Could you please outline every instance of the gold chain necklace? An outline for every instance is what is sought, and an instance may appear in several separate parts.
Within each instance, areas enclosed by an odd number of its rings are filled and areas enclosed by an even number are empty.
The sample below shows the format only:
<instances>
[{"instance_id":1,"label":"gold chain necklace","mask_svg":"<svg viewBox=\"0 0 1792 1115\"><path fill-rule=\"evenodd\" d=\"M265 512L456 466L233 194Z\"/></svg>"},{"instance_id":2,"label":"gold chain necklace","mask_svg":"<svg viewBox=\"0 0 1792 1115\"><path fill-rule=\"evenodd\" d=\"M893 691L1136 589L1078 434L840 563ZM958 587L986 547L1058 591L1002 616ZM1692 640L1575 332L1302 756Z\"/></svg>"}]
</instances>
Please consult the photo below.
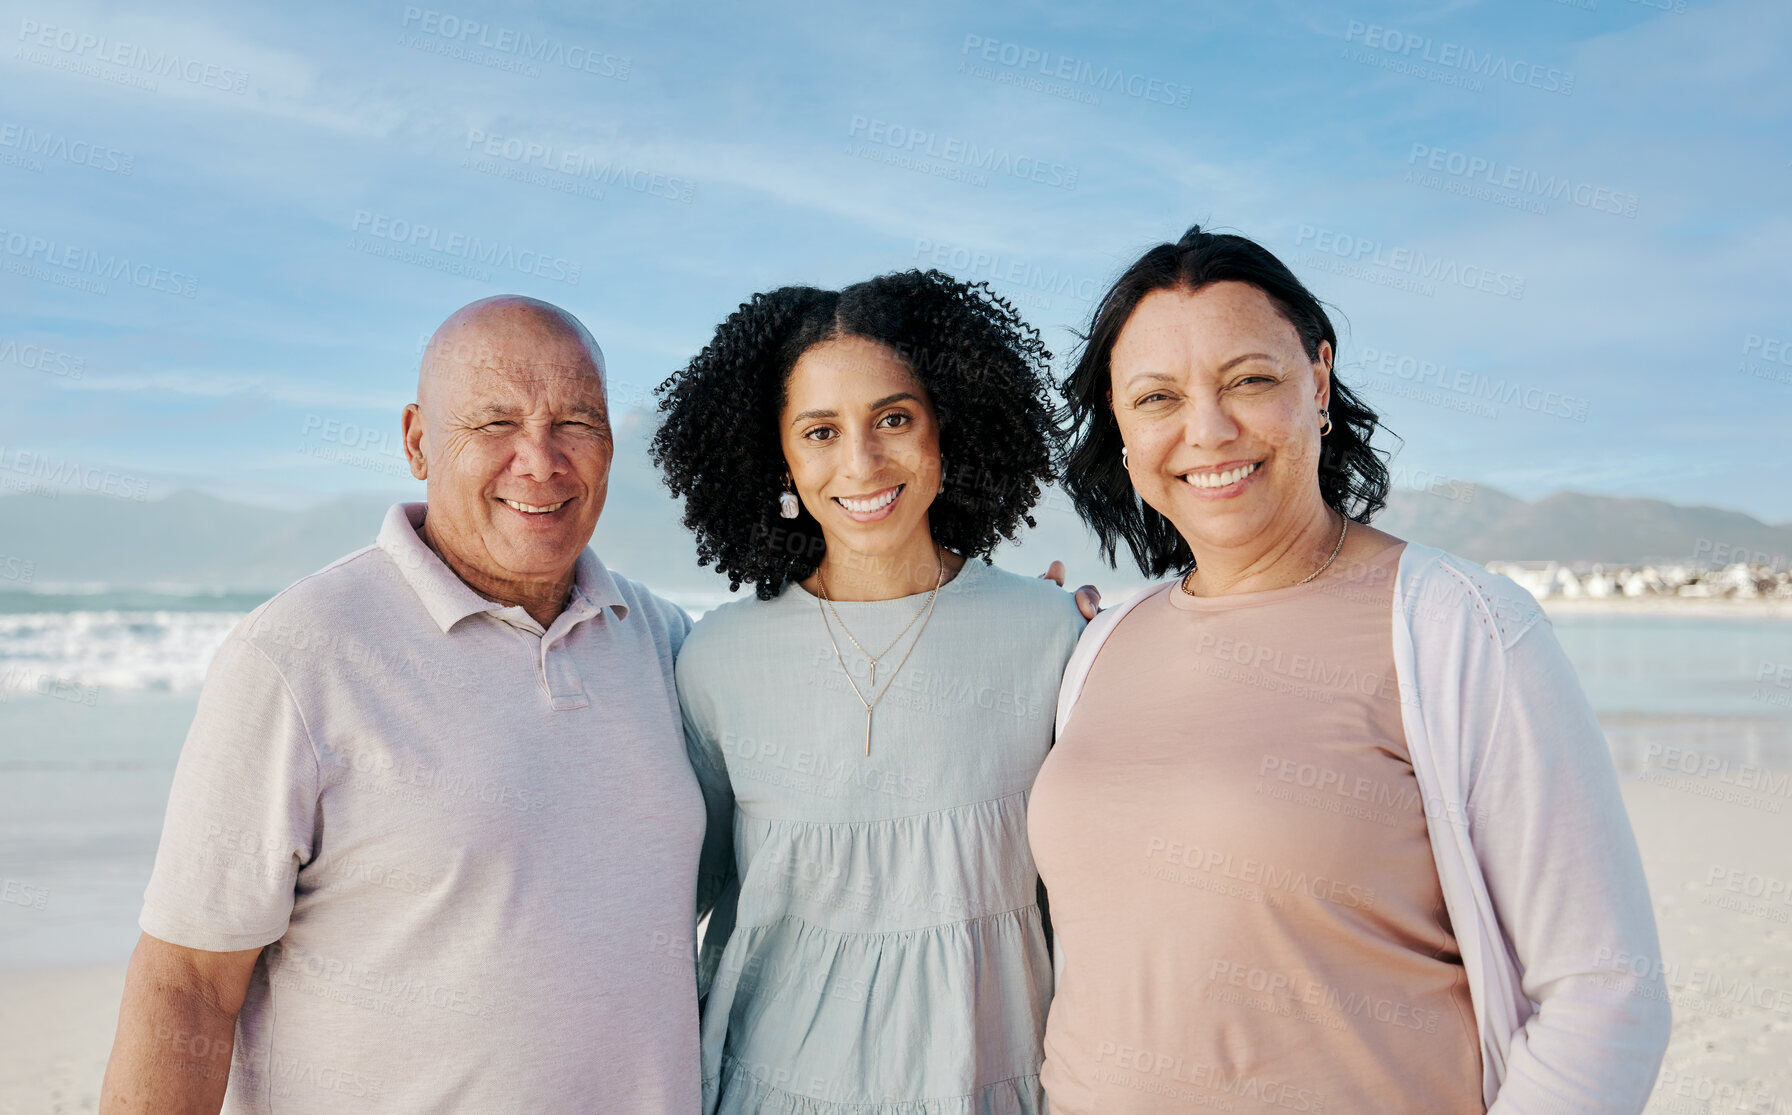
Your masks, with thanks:
<instances>
[{"instance_id":1,"label":"gold chain necklace","mask_svg":"<svg viewBox=\"0 0 1792 1115\"><path fill-rule=\"evenodd\" d=\"M887 693L920 640L931 617L944 578L944 562L935 545L938 568L935 585L929 596L924 609L917 614L903 630L904 634L913 626L916 618L924 617L913 641L886 681L882 692L875 692L875 659L872 660L872 679L870 686L876 695L868 702L845 664L828 619L828 612L834 610L826 588L825 579L817 568L819 594L818 606L836 658L852 690L866 712L865 756L869 758L873 715L875 708ZM842 621L839 625L854 645L864 652ZM894 640L878 657L886 654L896 645ZM839 620L838 612L834 619Z\"/></svg>"},{"instance_id":2,"label":"gold chain necklace","mask_svg":"<svg viewBox=\"0 0 1792 1115\"><path fill-rule=\"evenodd\" d=\"M1337 541L1331 554L1322 565L1300 581L1289 587L1297 587L1311 581L1331 565L1340 552L1350 521L1348 517L1344 515L1343 522ZM1189 574L1185 574L1180 583L1183 592L1192 596L1199 596L1188 588L1188 578L1195 570L1191 569Z\"/></svg>"},{"instance_id":3,"label":"gold chain necklace","mask_svg":"<svg viewBox=\"0 0 1792 1115\"><path fill-rule=\"evenodd\" d=\"M869 685L874 691L877 684L876 673L878 662L897 645L931 604L931 597L920 605L909 621L882 651L874 656L856 640L833 604L826 588L825 577L818 566L817 576L820 589L820 599L824 602L834 621L847 636L850 642L870 664ZM943 574L943 561L940 566Z\"/></svg>"}]
</instances>

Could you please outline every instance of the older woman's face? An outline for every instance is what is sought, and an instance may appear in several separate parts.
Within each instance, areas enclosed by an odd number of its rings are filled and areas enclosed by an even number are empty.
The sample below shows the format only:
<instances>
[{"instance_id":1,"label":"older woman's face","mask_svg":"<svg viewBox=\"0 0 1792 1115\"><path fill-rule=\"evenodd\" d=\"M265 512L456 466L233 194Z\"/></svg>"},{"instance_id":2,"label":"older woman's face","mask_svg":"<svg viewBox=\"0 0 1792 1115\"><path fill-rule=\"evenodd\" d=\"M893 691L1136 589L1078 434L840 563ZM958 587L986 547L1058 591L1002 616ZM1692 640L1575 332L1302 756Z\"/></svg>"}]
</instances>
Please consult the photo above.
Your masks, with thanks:
<instances>
[{"instance_id":1,"label":"older woman's face","mask_svg":"<svg viewBox=\"0 0 1792 1115\"><path fill-rule=\"evenodd\" d=\"M1129 455L1129 471L1136 491L1146 503L1170 520L1198 554L1205 548L1235 548L1294 525L1318 508L1319 410L1329 404L1330 347L1322 343L1319 362L1307 358L1296 331L1258 287L1228 280L1199 288L1159 290L1142 299L1115 341L1110 358L1112 407Z\"/></svg>"},{"instance_id":2,"label":"older woman's face","mask_svg":"<svg viewBox=\"0 0 1792 1115\"><path fill-rule=\"evenodd\" d=\"M880 555L895 552L928 528L928 509L941 488L940 428L928 394L906 362L887 345L850 335L817 344L800 356L789 375L780 423L780 442L798 496L820 527L831 548L844 547L861 554Z\"/></svg>"}]
</instances>

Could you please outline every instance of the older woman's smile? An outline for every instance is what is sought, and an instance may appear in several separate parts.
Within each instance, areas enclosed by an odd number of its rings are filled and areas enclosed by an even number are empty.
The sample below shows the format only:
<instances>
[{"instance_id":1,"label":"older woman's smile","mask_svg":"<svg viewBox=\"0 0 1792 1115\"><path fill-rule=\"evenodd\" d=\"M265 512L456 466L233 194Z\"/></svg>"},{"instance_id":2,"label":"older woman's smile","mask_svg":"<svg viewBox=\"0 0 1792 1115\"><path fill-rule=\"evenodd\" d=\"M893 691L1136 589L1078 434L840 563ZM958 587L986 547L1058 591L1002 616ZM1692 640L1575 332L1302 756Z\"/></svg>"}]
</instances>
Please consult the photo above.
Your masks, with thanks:
<instances>
[{"instance_id":1,"label":"older woman's smile","mask_svg":"<svg viewBox=\"0 0 1792 1115\"><path fill-rule=\"evenodd\" d=\"M1263 460L1242 462L1233 462L1213 467L1187 471L1178 475L1188 486L1200 490L1204 498L1226 498L1244 490L1250 480L1260 472Z\"/></svg>"}]
</instances>

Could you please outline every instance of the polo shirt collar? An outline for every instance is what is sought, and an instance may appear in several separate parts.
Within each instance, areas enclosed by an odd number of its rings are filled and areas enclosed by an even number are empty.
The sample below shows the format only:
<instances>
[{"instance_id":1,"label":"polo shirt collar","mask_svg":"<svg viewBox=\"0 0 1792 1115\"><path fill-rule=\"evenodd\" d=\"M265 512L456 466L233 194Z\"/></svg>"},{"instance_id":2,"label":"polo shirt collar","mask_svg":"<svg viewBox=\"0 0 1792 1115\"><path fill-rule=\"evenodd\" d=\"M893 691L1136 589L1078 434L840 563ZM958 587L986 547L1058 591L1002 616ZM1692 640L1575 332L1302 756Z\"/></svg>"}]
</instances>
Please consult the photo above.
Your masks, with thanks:
<instances>
[{"instance_id":1,"label":"polo shirt collar","mask_svg":"<svg viewBox=\"0 0 1792 1115\"><path fill-rule=\"evenodd\" d=\"M388 510L377 540L378 547L392 559L399 572L444 634L469 615L504 611L507 606L481 596L458 577L421 538L418 532L426 517L427 504L423 502L399 503ZM612 575L588 547L577 558L572 596L557 625L568 625L595 616L603 607L610 607L618 619L625 619L629 610Z\"/></svg>"},{"instance_id":2,"label":"polo shirt collar","mask_svg":"<svg viewBox=\"0 0 1792 1115\"><path fill-rule=\"evenodd\" d=\"M574 597L576 602L581 598L593 613L608 606L619 620L626 619L629 609L612 575L593 551L588 547L579 555L575 570Z\"/></svg>"}]
</instances>

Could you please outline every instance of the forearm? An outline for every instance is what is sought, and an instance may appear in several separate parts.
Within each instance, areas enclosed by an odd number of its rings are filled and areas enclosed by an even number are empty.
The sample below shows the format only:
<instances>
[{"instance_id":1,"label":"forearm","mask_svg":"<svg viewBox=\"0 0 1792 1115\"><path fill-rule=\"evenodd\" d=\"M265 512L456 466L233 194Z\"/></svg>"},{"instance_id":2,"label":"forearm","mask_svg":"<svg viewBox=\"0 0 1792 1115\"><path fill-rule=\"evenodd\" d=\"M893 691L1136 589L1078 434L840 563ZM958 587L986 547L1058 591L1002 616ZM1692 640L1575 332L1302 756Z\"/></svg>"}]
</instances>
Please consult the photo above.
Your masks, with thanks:
<instances>
[{"instance_id":1,"label":"forearm","mask_svg":"<svg viewBox=\"0 0 1792 1115\"><path fill-rule=\"evenodd\" d=\"M104 1115L133 1115L140 1112L173 1115L214 1115L221 1109L230 1070L236 1015L200 993L171 981L138 956L133 958L121 1004L118 1028L102 1088L101 1110Z\"/></svg>"},{"instance_id":2,"label":"forearm","mask_svg":"<svg viewBox=\"0 0 1792 1115\"><path fill-rule=\"evenodd\" d=\"M1665 1048L1671 1016L1663 987L1646 983L1623 990L1571 991L1553 996L1514 1039L1508 1052L1507 1075L1489 1115L1633 1115L1646 1107Z\"/></svg>"}]
</instances>

